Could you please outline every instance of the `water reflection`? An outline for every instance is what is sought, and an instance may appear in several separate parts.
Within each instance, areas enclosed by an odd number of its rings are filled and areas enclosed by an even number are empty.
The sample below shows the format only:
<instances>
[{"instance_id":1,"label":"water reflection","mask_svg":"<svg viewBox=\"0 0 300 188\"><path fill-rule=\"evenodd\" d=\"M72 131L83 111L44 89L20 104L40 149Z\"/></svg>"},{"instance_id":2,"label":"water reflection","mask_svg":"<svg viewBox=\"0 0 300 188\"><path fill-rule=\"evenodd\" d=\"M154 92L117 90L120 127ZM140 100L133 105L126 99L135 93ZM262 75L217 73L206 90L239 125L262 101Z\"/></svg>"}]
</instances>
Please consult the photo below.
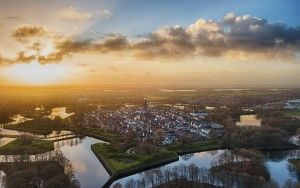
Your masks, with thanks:
<instances>
[{"instance_id":1,"label":"water reflection","mask_svg":"<svg viewBox=\"0 0 300 188\"><path fill-rule=\"evenodd\" d=\"M70 131L64 130L56 131L52 131L50 134L46 135L37 134L33 133L20 131L7 129L1 128L0 129L0 135L11 136L13 137L22 135L23 134L30 135L34 137L41 138L46 138L50 140L54 140L51 138L55 138L55 140L59 139L64 138L67 136L71 136L72 134L74 137L74 133Z\"/></svg>"},{"instance_id":2,"label":"water reflection","mask_svg":"<svg viewBox=\"0 0 300 188\"><path fill-rule=\"evenodd\" d=\"M158 89L158 91L170 93L173 92L195 92L196 90L189 89L183 90L185 89Z\"/></svg>"},{"instance_id":3,"label":"water reflection","mask_svg":"<svg viewBox=\"0 0 300 188\"><path fill-rule=\"evenodd\" d=\"M150 170L140 173L130 176L120 179L114 182L111 186L112 187L113 187L119 184L123 186L124 187L131 179L135 181L140 181L142 182L145 175L148 177L150 172L154 170L159 170L163 172L164 171L166 172L171 170L173 167L177 167L183 164L187 166L192 165L194 164L197 168L201 169L207 173L207 169L211 166L212 161L219 156L225 151L223 150L217 150L213 152L202 152L180 156L178 161L171 163L161 167ZM147 186L150 187L151 183Z\"/></svg>"},{"instance_id":4,"label":"water reflection","mask_svg":"<svg viewBox=\"0 0 300 188\"><path fill-rule=\"evenodd\" d=\"M5 184L6 181L6 174L2 171L0 171L0 188L5 188L6 186L5 187L6 183Z\"/></svg>"},{"instance_id":5,"label":"water reflection","mask_svg":"<svg viewBox=\"0 0 300 188\"><path fill-rule=\"evenodd\" d=\"M97 188L101 187L110 177L106 170L91 150L91 145L95 143L103 142L103 141L89 137L82 139L72 139L67 141L61 142L57 142L55 147L63 152L64 155L70 160L75 172L75 178L79 180L82 187Z\"/></svg>"},{"instance_id":6,"label":"water reflection","mask_svg":"<svg viewBox=\"0 0 300 188\"><path fill-rule=\"evenodd\" d=\"M91 145L95 143L99 143L103 141L89 137L83 138L76 138L59 141L55 143L55 150L41 154L33 155L0 155L0 162L25 162L48 161L56 161L61 160L61 156L62 156L69 161L69 165L65 168L65 172L70 173L71 169L74 174L75 179L79 180L81 187L97 188L101 187L110 177L105 169L91 150Z\"/></svg>"},{"instance_id":7,"label":"water reflection","mask_svg":"<svg viewBox=\"0 0 300 188\"><path fill-rule=\"evenodd\" d=\"M186 170L186 175L190 178L190 173L187 172L192 168L197 169L197 173L200 173L199 177L203 183L204 182L212 183L216 185L222 185L226 186L228 183L237 187L244 185L240 183L249 181L255 184L261 186L263 185L274 186L278 184L281 188L287 180L297 181L299 180L299 176L291 166L287 159L300 158L300 151L298 150L286 152L272 153L265 153L265 161L261 165L265 165L270 175L270 180L266 182L267 181L263 181L258 177L245 177L235 174L234 176L223 172L218 174L210 174L211 172L209 169L219 161L222 156L227 156L226 152L230 153L230 150L214 150L216 151L202 152L180 156L179 161L157 168L140 173L120 179L114 182L110 187L116 187L120 186L127 187L133 185L133 187L138 187L138 185L142 187L150 187L154 184L161 182L159 181L165 182L169 179L166 177L166 173L170 173L174 175L174 171ZM155 179L155 177L164 177L163 181ZM163 176L158 175L162 172ZM238 160L235 157L234 160Z\"/></svg>"}]
</instances>

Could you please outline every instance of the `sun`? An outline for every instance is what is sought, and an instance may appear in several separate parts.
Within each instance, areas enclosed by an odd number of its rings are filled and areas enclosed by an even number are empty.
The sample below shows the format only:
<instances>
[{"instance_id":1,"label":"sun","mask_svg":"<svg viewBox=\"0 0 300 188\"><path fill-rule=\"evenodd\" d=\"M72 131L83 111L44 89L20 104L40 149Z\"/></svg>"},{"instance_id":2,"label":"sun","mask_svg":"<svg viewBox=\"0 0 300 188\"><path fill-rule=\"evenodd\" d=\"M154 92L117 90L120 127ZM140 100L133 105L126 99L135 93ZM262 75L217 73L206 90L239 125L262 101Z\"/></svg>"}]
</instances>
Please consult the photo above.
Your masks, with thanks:
<instances>
[{"instance_id":1,"label":"sun","mask_svg":"<svg viewBox=\"0 0 300 188\"><path fill-rule=\"evenodd\" d=\"M4 72L6 76L10 80L13 82L20 84L31 85L43 85L56 84L64 80L69 73L68 69L66 66L58 64L48 64L42 65L40 64L36 61L26 64L16 64L6 68Z\"/></svg>"}]
</instances>

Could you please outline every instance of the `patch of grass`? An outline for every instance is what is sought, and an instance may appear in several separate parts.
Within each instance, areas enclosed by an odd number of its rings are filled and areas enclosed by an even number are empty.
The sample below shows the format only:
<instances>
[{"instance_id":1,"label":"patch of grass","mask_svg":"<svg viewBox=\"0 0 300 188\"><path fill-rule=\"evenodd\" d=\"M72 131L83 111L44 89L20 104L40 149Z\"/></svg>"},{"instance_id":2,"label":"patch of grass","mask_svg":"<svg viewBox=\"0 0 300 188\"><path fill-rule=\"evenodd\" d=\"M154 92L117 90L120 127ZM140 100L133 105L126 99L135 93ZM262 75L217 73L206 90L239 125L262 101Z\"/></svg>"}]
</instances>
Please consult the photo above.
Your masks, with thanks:
<instances>
[{"instance_id":1,"label":"patch of grass","mask_svg":"<svg viewBox=\"0 0 300 188\"><path fill-rule=\"evenodd\" d=\"M179 154L183 154L187 153L198 152L203 151L220 149L224 149L220 141L214 140L210 141L203 141L192 143L188 143L186 144L178 142L175 142L167 146L166 147L167 150L175 152Z\"/></svg>"},{"instance_id":2,"label":"patch of grass","mask_svg":"<svg viewBox=\"0 0 300 188\"><path fill-rule=\"evenodd\" d=\"M26 144L22 143L20 139L17 139L1 147L0 148L0 154L13 155L32 154L37 154L42 153L53 150L54 148L54 143L55 142L46 140L34 139L31 142L31 143Z\"/></svg>"},{"instance_id":3,"label":"patch of grass","mask_svg":"<svg viewBox=\"0 0 300 188\"><path fill-rule=\"evenodd\" d=\"M153 152L153 154L149 155L135 154L131 154L124 152L119 151L116 147L110 144L98 143L91 146L93 151L95 154L106 168L112 175L124 174L128 174L149 168L156 165L163 164L169 161L179 160L178 159L177 153L164 150L160 150L159 152Z\"/></svg>"},{"instance_id":4,"label":"patch of grass","mask_svg":"<svg viewBox=\"0 0 300 188\"><path fill-rule=\"evenodd\" d=\"M110 132L106 132L101 129L93 128L89 128L87 129L83 129L85 130L81 131L82 134L96 138L106 141L111 142L123 142L124 138L121 135Z\"/></svg>"},{"instance_id":5,"label":"patch of grass","mask_svg":"<svg viewBox=\"0 0 300 188\"><path fill-rule=\"evenodd\" d=\"M294 135L297 129L300 128L300 111L292 111L284 110L282 111L271 111L263 112L260 114L263 120L262 124L265 125L272 127L281 129L287 132L288 134L293 135Z\"/></svg>"},{"instance_id":6,"label":"patch of grass","mask_svg":"<svg viewBox=\"0 0 300 188\"><path fill-rule=\"evenodd\" d=\"M64 120L57 118L53 120L52 120L48 118L37 118L31 121L27 121L23 123L17 124L7 125L6 124L4 128L9 129L21 131L29 132L46 135L51 133L54 130L64 130L68 128L66 121L68 120Z\"/></svg>"},{"instance_id":7,"label":"patch of grass","mask_svg":"<svg viewBox=\"0 0 300 188\"><path fill-rule=\"evenodd\" d=\"M284 111L283 114L288 117L299 117L300 119L300 110L294 110L292 111Z\"/></svg>"}]
</instances>

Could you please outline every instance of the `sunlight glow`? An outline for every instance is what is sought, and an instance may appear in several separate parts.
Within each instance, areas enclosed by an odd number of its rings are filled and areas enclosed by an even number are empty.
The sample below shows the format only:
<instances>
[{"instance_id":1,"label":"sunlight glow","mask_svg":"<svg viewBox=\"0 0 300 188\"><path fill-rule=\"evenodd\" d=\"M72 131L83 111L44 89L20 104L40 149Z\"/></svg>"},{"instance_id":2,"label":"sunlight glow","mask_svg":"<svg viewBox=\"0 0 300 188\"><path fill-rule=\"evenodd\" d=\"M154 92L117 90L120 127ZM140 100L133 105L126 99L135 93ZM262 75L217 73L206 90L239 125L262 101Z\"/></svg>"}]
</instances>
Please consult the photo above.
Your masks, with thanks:
<instances>
[{"instance_id":1,"label":"sunlight glow","mask_svg":"<svg viewBox=\"0 0 300 188\"><path fill-rule=\"evenodd\" d=\"M31 63L27 64L16 64L9 67L4 71L5 74L11 81L24 84L33 85L39 85L54 84L59 82L62 81L69 72L69 70L66 66L59 64L61 65L55 64L50 64L42 65L35 61Z\"/></svg>"},{"instance_id":2,"label":"sunlight glow","mask_svg":"<svg viewBox=\"0 0 300 188\"><path fill-rule=\"evenodd\" d=\"M47 42L44 47L40 52L40 55L45 56L46 56L53 52L54 50L53 44L51 42Z\"/></svg>"}]
</instances>

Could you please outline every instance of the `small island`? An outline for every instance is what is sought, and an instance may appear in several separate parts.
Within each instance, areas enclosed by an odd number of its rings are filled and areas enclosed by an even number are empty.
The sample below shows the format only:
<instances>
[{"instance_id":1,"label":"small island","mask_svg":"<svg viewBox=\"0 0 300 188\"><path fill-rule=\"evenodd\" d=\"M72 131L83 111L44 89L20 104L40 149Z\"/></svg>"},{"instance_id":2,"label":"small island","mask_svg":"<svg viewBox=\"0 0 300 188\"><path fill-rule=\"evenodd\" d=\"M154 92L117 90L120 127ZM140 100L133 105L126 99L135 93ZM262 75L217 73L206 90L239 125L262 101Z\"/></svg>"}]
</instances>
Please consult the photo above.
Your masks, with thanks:
<instances>
[{"instance_id":1,"label":"small island","mask_svg":"<svg viewBox=\"0 0 300 188\"><path fill-rule=\"evenodd\" d=\"M173 143L166 146L165 146L167 150L175 152L180 155L183 154L185 154L195 152L207 151L212 150L224 149L227 148L223 146L220 140L210 140L208 141L200 141L192 143L185 143L179 142L177 141Z\"/></svg>"},{"instance_id":2,"label":"small island","mask_svg":"<svg viewBox=\"0 0 300 188\"><path fill-rule=\"evenodd\" d=\"M39 139L35 139L31 137L26 135L22 135L22 136L11 142L1 147L0 148L0 154L5 155L21 155L28 154L26 155L38 154L53 150L54 150L54 142L52 141Z\"/></svg>"},{"instance_id":3,"label":"small island","mask_svg":"<svg viewBox=\"0 0 300 188\"><path fill-rule=\"evenodd\" d=\"M258 150L252 149L235 149L233 150L228 150L219 156L218 155L218 160L214 161L210 170L212 174L220 178L220 180L225 182L226 178L230 178L235 179L239 178L246 182L249 181L250 176L253 183L254 187L260 187L266 182L270 180L270 174L265 164L265 158L262 152ZM241 184L236 187L242 187L245 185Z\"/></svg>"},{"instance_id":4,"label":"small island","mask_svg":"<svg viewBox=\"0 0 300 188\"><path fill-rule=\"evenodd\" d=\"M111 175L118 178L122 176L132 174L150 168L178 160L178 155L174 152L168 151L160 148L153 145L145 144L143 143L136 147L130 149L126 151L123 151L115 146L110 144L102 143L98 143L91 146L92 150L102 163Z\"/></svg>"}]
</instances>

